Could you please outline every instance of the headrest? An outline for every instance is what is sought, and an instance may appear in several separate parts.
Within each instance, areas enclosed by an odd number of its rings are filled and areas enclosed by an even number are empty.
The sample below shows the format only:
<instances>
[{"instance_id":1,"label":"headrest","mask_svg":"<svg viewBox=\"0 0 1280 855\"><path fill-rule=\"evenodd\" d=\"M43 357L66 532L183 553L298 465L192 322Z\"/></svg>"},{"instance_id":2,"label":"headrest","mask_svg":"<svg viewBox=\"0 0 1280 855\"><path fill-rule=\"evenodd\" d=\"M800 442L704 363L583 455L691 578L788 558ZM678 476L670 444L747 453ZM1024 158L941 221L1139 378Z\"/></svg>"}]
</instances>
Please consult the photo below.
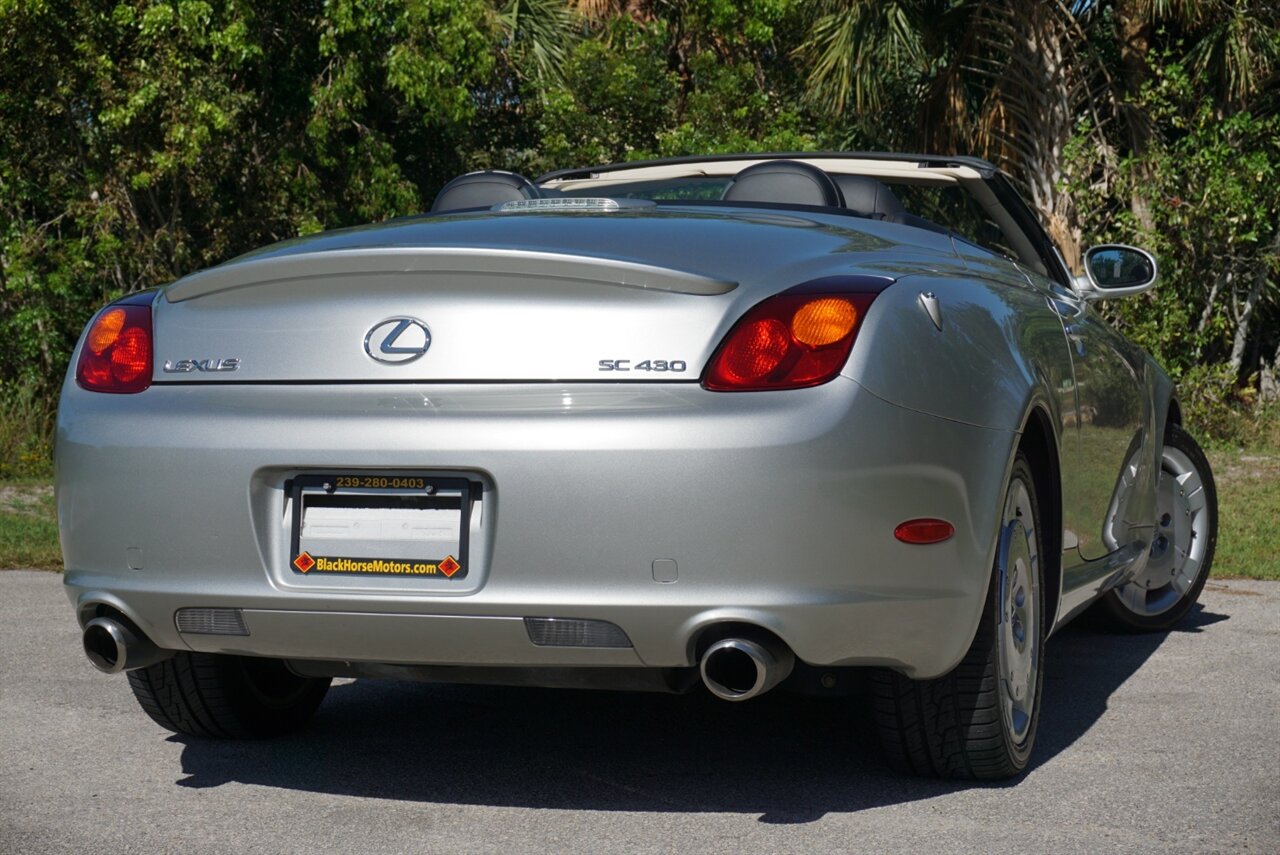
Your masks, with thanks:
<instances>
[{"instance_id":1,"label":"headrest","mask_svg":"<svg viewBox=\"0 0 1280 855\"><path fill-rule=\"evenodd\" d=\"M487 208L500 203L538 197L538 190L529 179L515 173L496 170L488 170L469 173L453 179L437 194L430 211L439 212L476 208Z\"/></svg>"},{"instance_id":2,"label":"headrest","mask_svg":"<svg viewBox=\"0 0 1280 855\"><path fill-rule=\"evenodd\" d=\"M906 213L901 203L886 186L876 179L863 176L837 174L832 177L839 187L844 197L845 207L867 215L881 214L885 219L896 220Z\"/></svg>"},{"instance_id":3,"label":"headrest","mask_svg":"<svg viewBox=\"0 0 1280 855\"><path fill-rule=\"evenodd\" d=\"M757 163L738 172L720 197L726 201L767 202L839 207L844 205L840 190L829 176L819 168L802 162L786 160L777 160Z\"/></svg>"}]
</instances>

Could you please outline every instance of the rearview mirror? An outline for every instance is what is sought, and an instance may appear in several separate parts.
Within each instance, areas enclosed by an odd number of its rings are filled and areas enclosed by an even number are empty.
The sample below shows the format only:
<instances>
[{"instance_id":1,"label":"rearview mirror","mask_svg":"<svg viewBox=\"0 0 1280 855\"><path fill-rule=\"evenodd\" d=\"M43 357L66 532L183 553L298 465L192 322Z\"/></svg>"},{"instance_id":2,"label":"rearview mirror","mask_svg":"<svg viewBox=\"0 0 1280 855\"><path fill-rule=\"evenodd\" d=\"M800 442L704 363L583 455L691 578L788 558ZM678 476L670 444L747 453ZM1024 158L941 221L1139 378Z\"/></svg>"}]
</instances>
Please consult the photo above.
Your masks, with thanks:
<instances>
[{"instance_id":1,"label":"rearview mirror","mask_svg":"<svg viewBox=\"0 0 1280 855\"><path fill-rule=\"evenodd\" d=\"M1105 299L1134 295L1150 289L1156 282L1158 270L1155 258L1148 251L1125 245L1108 244L1093 247L1086 251L1084 257L1085 278L1090 286L1084 296L1093 299Z\"/></svg>"}]
</instances>

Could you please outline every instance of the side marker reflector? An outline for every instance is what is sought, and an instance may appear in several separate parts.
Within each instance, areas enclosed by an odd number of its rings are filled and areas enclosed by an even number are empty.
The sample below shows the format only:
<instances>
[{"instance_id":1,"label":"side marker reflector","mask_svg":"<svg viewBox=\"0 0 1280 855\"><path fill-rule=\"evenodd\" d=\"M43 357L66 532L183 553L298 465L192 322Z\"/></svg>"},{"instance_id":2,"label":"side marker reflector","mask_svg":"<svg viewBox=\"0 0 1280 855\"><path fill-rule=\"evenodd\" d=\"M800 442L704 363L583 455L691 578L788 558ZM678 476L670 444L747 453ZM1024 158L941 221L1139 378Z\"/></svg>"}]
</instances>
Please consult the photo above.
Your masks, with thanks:
<instances>
[{"instance_id":1,"label":"side marker reflector","mask_svg":"<svg viewBox=\"0 0 1280 855\"><path fill-rule=\"evenodd\" d=\"M906 521L898 525L894 531L895 538L903 543L922 545L939 543L950 539L954 534L955 530L952 524L944 520L929 518L920 518Z\"/></svg>"}]
</instances>

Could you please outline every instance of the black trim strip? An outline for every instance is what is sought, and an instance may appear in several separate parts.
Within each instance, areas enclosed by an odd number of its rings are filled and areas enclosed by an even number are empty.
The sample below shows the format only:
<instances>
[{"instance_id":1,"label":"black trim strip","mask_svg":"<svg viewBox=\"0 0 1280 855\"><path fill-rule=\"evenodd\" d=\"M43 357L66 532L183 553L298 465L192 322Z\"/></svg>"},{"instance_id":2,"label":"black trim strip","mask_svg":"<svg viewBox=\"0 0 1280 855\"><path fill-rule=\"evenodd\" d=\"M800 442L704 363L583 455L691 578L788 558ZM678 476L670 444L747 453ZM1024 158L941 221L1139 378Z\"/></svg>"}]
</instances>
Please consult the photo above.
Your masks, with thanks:
<instances>
[{"instance_id":1,"label":"black trim strip","mask_svg":"<svg viewBox=\"0 0 1280 855\"><path fill-rule=\"evenodd\" d=\"M140 306L151 307L161 290L159 286L128 294L108 304L110 306Z\"/></svg>"},{"instance_id":2,"label":"black trim strip","mask_svg":"<svg viewBox=\"0 0 1280 855\"><path fill-rule=\"evenodd\" d=\"M1042 261L1051 273L1051 278L1067 288L1072 288L1069 271L1063 268L1054 244L1038 218L1010 181L1002 174L997 174L986 180L1002 206L1008 211L1025 235L1030 239Z\"/></svg>"}]
</instances>

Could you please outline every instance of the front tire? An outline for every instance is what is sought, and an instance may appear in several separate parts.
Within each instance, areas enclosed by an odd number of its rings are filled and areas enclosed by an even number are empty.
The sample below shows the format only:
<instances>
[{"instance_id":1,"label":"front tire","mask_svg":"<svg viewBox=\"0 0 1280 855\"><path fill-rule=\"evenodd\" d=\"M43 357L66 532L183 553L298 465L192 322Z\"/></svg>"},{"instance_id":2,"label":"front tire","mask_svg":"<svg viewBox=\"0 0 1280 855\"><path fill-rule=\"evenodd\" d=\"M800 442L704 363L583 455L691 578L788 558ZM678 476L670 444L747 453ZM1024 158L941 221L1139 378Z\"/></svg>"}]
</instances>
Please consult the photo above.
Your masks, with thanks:
<instances>
[{"instance_id":1,"label":"front tire","mask_svg":"<svg viewBox=\"0 0 1280 855\"><path fill-rule=\"evenodd\" d=\"M1178 425L1171 423L1167 427L1157 490L1157 519L1151 554L1142 573L1125 584L1107 593L1100 602L1100 610L1119 628L1136 632L1165 631L1177 625L1196 603L1210 573L1216 548L1218 513L1216 487L1209 462L1195 439Z\"/></svg>"},{"instance_id":2,"label":"front tire","mask_svg":"<svg viewBox=\"0 0 1280 855\"><path fill-rule=\"evenodd\" d=\"M281 660L201 653L181 652L158 664L128 672L129 683L141 707L154 721L171 731L196 737L242 739L262 738L281 735L300 728L312 717L328 690L330 678L301 678L288 670Z\"/></svg>"},{"instance_id":3,"label":"front tire","mask_svg":"<svg viewBox=\"0 0 1280 855\"><path fill-rule=\"evenodd\" d=\"M1005 779L1022 773L1030 758L1038 722L1043 681L1041 659L1046 633L1039 519L1033 476L1026 458L1018 452L1006 491L997 555L978 631L963 661L949 674L931 680L912 680L893 671L878 671L873 679L877 726L889 761L901 771L932 777L971 779Z\"/></svg>"}]
</instances>

